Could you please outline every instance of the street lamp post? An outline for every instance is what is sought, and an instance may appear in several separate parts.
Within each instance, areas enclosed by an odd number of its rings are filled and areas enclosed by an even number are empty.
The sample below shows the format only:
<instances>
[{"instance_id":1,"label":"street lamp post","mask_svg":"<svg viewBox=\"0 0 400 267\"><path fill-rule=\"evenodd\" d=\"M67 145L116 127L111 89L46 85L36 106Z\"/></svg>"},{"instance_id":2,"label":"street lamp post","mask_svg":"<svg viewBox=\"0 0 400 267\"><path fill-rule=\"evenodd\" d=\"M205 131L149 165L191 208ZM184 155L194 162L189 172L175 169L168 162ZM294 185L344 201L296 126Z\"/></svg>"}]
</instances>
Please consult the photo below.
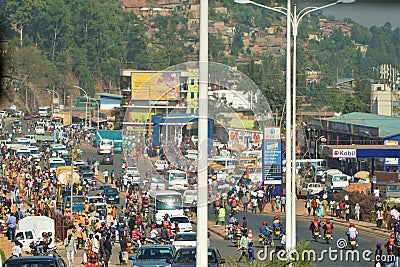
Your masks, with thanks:
<instances>
[{"instance_id":1,"label":"street lamp post","mask_svg":"<svg viewBox=\"0 0 400 267\"><path fill-rule=\"evenodd\" d=\"M325 136L320 136L320 137L316 139L315 144L315 159L319 158L318 157L318 141L322 141L320 142L325 143L326 141L326 140Z\"/></svg>"},{"instance_id":2,"label":"street lamp post","mask_svg":"<svg viewBox=\"0 0 400 267\"><path fill-rule=\"evenodd\" d=\"M346 3L352 3L356 0L337 0L336 2L318 7L307 7L297 12L297 7L295 3L293 12L292 14L290 0L287 1L287 8L281 7L271 7L259 4L250 0L233 0L237 3L244 4L250 4L280 13L287 17L287 48L286 77L286 193L287 197L286 222L286 238L286 250L289 251L296 246L296 214L295 204L296 186L295 182L296 176L296 104L296 52L298 25L303 17L312 12L326 8L337 4ZM291 92L290 87L291 83L290 78L290 73L291 69L290 64L290 29L292 25L293 45L293 59L292 64L293 78L293 92L292 97L293 101L292 111L290 109L290 100ZM293 113L293 117L291 119L291 111Z\"/></svg>"},{"instance_id":3,"label":"street lamp post","mask_svg":"<svg viewBox=\"0 0 400 267\"><path fill-rule=\"evenodd\" d=\"M87 104L88 100L88 96L86 91L82 88L78 86L74 86L74 87L79 89L83 91L84 93L85 99L86 97L85 110L85 127L87 130L88 126L88 122L87 120L88 114L88 106Z\"/></svg>"}]
</instances>

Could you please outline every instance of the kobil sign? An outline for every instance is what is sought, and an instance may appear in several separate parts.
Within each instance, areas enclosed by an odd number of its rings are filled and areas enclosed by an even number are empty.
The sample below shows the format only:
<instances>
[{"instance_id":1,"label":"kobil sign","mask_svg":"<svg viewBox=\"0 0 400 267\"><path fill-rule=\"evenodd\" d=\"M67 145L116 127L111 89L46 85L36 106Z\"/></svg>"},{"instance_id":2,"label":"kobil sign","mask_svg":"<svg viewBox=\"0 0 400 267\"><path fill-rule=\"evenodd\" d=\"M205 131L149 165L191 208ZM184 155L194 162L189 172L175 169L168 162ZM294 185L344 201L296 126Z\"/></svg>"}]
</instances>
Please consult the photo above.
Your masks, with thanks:
<instances>
[{"instance_id":1,"label":"kobil sign","mask_svg":"<svg viewBox=\"0 0 400 267\"><path fill-rule=\"evenodd\" d=\"M356 149L333 149L332 152L332 158L356 158Z\"/></svg>"}]
</instances>

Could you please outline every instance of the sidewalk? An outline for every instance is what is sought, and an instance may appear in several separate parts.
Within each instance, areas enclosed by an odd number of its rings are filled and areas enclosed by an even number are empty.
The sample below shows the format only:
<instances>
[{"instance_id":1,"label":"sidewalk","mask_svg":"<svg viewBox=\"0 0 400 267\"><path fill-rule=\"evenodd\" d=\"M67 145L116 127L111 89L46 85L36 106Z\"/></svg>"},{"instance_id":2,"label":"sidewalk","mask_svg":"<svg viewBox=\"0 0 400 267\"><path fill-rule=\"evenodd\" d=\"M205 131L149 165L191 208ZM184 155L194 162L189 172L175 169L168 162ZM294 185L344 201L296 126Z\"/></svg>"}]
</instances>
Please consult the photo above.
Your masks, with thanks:
<instances>
[{"instance_id":1,"label":"sidewalk","mask_svg":"<svg viewBox=\"0 0 400 267\"><path fill-rule=\"evenodd\" d=\"M381 237L388 238L393 231L389 230L385 228L379 228L373 223L361 221L356 221L350 218L350 222L355 223L358 230L366 233L375 235ZM308 220L312 220L313 216L308 214L307 208L306 210L305 205L306 200L300 199L296 199L296 218L301 219ZM223 238L225 237L225 226L214 226L215 222L209 219L208 223L208 227L209 231ZM331 220L334 224L345 227L349 227L349 222L346 222L345 219L339 218L334 218L328 214L327 216L321 217L322 221ZM272 212L270 203L265 206L263 214L285 216L285 212L276 211ZM194 225L197 221L193 221ZM254 239L254 232L253 234L253 241Z\"/></svg>"}]
</instances>

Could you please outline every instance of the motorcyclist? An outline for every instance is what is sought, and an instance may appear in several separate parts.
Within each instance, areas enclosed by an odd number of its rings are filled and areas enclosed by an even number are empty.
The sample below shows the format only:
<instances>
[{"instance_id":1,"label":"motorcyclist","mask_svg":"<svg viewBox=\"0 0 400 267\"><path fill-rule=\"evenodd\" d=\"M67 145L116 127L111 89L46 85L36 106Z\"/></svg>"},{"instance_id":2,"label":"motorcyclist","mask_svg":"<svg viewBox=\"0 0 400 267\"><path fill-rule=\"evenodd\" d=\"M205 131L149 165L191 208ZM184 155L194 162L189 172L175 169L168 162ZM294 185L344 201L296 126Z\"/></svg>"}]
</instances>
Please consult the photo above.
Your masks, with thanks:
<instances>
[{"instance_id":1,"label":"motorcyclist","mask_svg":"<svg viewBox=\"0 0 400 267\"><path fill-rule=\"evenodd\" d=\"M321 226L319 220L318 222L318 217L314 217L314 219L311 223L309 229L310 230L311 230L312 237L314 236L314 232L318 231L320 233L320 228ZM320 236L322 235L318 235Z\"/></svg>"},{"instance_id":2,"label":"motorcyclist","mask_svg":"<svg viewBox=\"0 0 400 267\"><path fill-rule=\"evenodd\" d=\"M351 238L355 238L356 241L358 241L358 231L357 231L354 223L350 223L347 233L348 239L349 242ZM358 244L357 245L358 247Z\"/></svg>"},{"instance_id":3,"label":"motorcyclist","mask_svg":"<svg viewBox=\"0 0 400 267\"><path fill-rule=\"evenodd\" d=\"M279 230L283 231L283 225L281 221L280 220L280 216L276 215L275 217L274 215L273 224L273 229L275 232L275 229L281 229Z\"/></svg>"},{"instance_id":4,"label":"motorcyclist","mask_svg":"<svg viewBox=\"0 0 400 267\"><path fill-rule=\"evenodd\" d=\"M261 226L260 227L260 233L264 238L269 237L271 236L272 232L272 230L268 227L268 223L265 221L263 221Z\"/></svg>"},{"instance_id":5,"label":"motorcyclist","mask_svg":"<svg viewBox=\"0 0 400 267\"><path fill-rule=\"evenodd\" d=\"M143 236L139 231L137 226L135 224L133 231L132 229L131 236L133 241L137 242L139 247L141 246L141 243L140 238L143 238Z\"/></svg>"},{"instance_id":6,"label":"motorcyclist","mask_svg":"<svg viewBox=\"0 0 400 267\"><path fill-rule=\"evenodd\" d=\"M332 232L332 231L334 227L330 220L326 220L326 222L324 226L323 225L324 232L324 236L325 236L327 232L333 233Z\"/></svg>"},{"instance_id":7,"label":"motorcyclist","mask_svg":"<svg viewBox=\"0 0 400 267\"><path fill-rule=\"evenodd\" d=\"M157 236L158 236L158 230L157 232L155 224L152 224L150 230L150 238L152 239L158 244L160 243Z\"/></svg>"},{"instance_id":8,"label":"motorcyclist","mask_svg":"<svg viewBox=\"0 0 400 267\"><path fill-rule=\"evenodd\" d=\"M395 240L395 235L392 233L390 236L390 237L387 242L386 241L385 247L387 250L389 255L393 252L393 248Z\"/></svg>"}]
</instances>

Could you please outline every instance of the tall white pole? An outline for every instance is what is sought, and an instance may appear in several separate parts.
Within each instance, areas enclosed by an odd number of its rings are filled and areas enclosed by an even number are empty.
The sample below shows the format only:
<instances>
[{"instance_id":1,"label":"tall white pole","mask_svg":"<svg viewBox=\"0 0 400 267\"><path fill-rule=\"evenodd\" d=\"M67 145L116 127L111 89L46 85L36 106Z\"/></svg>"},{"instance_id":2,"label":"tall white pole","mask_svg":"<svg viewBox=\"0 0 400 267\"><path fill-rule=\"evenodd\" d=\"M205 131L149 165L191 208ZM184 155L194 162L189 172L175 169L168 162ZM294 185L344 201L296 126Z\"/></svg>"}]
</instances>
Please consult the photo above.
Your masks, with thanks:
<instances>
[{"instance_id":1,"label":"tall white pole","mask_svg":"<svg viewBox=\"0 0 400 267\"><path fill-rule=\"evenodd\" d=\"M200 0L200 38L199 61L199 77L198 130L198 153L199 157L198 164L198 191L197 214L197 234L196 257L196 266L208 266L208 198L208 179L207 175L208 141L208 0Z\"/></svg>"},{"instance_id":2,"label":"tall white pole","mask_svg":"<svg viewBox=\"0 0 400 267\"><path fill-rule=\"evenodd\" d=\"M296 61L297 52L296 48L297 42L297 31L298 27L297 14L297 6L298 5L294 4L294 8L292 18L293 16L293 63L292 61L293 66L292 71L293 75L292 84L293 89L292 96L292 146L292 189L291 220L292 220L291 224L292 248L296 248L296 172L297 168L296 159L296 98L297 90L296 86L297 82Z\"/></svg>"},{"instance_id":3,"label":"tall white pole","mask_svg":"<svg viewBox=\"0 0 400 267\"><path fill-rule=\"evenodd\" d=\"M285 175L286 183L286 199L287 203L286 210L286 251L290 251L292 247L292 201L291 178L291 172L292 174L291 165L292 158L291 137L291 32L290 34L291 28L291 0L287 0L287 28L286 61L286 177Z\"/></svg>"}]
</instances>

